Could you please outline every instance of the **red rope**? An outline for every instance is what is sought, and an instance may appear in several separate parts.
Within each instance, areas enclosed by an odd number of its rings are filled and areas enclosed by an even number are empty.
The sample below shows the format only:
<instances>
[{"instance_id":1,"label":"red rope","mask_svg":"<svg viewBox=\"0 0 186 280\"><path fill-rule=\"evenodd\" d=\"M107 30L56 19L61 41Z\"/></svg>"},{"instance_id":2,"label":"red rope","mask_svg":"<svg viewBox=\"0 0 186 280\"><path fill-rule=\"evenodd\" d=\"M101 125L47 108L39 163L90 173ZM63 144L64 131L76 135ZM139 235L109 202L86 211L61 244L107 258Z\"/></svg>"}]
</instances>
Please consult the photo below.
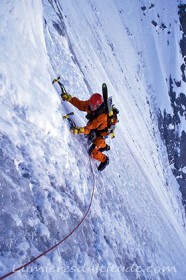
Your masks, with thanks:
<instances>
[{"instance_id":1,"label":"red rope","mask_svg":"<svg viewBox=\"0 0 186 280\"><path fill-rule=\"evenodd\" d=\"M91 170L93 175L94 181L93 189L92 192L90 202L88 208L80 222L77 225L70 233L59 242L44 252L39 255L35 257L27 263L17 268L10 272L5 275L3 275L0 279L0 280L4 279L8 277L16 272L17 272L23 268L24 268L34 262L38 259L45 255L51 251L62 243L72 235L78 228L81 225L88 214L90 210L92 204L95 188L95 177L91 164Z\"/></svg>"}]
</instances>

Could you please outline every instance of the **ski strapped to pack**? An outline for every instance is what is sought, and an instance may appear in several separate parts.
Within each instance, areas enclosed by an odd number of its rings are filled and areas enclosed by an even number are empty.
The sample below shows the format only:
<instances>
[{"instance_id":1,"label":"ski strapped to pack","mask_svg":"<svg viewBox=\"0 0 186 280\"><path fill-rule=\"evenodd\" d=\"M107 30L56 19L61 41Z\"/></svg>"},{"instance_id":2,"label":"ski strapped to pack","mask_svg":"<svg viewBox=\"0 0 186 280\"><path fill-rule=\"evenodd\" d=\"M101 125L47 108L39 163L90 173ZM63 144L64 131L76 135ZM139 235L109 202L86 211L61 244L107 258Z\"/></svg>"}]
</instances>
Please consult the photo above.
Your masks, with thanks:
<instances>
[{"instance_id":1,"label":"ski strapped to pack","mask_svg":"<svg viewBox=\"0 0 186 280\"><path fill-rule=\"evenodd\" d=\"M119 111L112 103L112 96L108 97L108 91L106 83L103 83L102 86L102 93L104 102L106 107L106 111L108 115L108 134L112 135L111 136L111 138L113 138L115 137L114 132L116 123L120 121L118 120L117 115L119 112Z\"/></svg>"}]
</instances>

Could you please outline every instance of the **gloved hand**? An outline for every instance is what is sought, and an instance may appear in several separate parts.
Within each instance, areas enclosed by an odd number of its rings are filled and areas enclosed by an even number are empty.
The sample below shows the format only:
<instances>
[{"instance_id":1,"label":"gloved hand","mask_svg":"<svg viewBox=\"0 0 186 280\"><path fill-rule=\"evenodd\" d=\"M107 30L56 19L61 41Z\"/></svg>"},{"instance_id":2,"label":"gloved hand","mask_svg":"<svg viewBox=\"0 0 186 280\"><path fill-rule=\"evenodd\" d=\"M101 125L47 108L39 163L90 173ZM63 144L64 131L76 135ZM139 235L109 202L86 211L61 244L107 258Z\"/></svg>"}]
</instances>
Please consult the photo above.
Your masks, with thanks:
<instances>
[{"instance_id":1,"label":"gloved hand","mask_svg":"<svg viewBox=\"0 0 186 280\"><path fill-rule=\"evenodd\" d=\"M61 95L61 97L63 100L64 101L70 101L72 98L73 97L69 94L65 92L64 91Z\"/></svg>"},{"instance_id":2,"label":"gloved hand","mask_svg":"<svg viewBox=\"0 0 186 280\"><path fill-rule=\"evenodd\" d=\"M115 135L113 131L110 135L111 139L115 138Z\"/></svg>"},{"instance_id":3,"label":"gloved hand","mask_svg":"<svg viewBox=\"0 0 186 280\"><path fill-rule=\"evenodd\" d=\"M83 128L79 127L73 127L71 130L72 133L76 135L77 134L85 133L84 132L84 128L82 127Z\"/></svg>"}]
</instances>

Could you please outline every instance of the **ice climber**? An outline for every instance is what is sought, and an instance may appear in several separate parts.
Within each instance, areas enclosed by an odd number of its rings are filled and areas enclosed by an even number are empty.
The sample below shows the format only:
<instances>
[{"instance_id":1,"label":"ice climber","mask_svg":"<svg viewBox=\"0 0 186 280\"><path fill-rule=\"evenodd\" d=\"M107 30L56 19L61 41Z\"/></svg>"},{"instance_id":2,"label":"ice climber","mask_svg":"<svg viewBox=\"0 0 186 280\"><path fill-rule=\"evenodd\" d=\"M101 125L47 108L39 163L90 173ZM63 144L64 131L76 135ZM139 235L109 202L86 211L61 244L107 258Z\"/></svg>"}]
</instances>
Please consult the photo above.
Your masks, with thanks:
<instances>
[{"instance_id":1,"label":"ice climber","mask_svg":"<svg viewBox=\"0 0 186 280\"><path fill-rule=\"evenodd\" d=\"M106 111L106 106L104 102L101 94L97 93L92 94L89 100L83 101L75 97L73 97L69 94L64 91L61 95L62 99L69 102L81 111L87 112L86 118L88 119L88 124L84 127L75 127L71 130L73 134L82 134L86 135L93 142L89 149L89 155L100 162L100 165L98 166L98 170L101 171L109 164L109 158L102 152L110 150L110 146L106 144L105 137L109 134L108 125L108 114Z\"/></svg>"}]
</instances>

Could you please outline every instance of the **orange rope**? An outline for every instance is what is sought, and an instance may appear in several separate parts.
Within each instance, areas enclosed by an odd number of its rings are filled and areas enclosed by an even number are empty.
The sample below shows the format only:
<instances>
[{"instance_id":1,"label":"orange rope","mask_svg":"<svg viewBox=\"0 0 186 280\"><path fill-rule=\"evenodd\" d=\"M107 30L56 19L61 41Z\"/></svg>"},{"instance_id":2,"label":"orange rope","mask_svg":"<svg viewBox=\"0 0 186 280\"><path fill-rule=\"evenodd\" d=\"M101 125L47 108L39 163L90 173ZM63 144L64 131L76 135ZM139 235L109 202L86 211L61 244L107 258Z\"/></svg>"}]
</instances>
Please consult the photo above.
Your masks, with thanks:
<instances>
[{"instance_id":1,"label":"orange rope","mask_svg":"<svg viewBox=\"0 0 186 280\"><path fill-rule=\"evenodd\" d=\"M81 225L88 214L90 210L92 204L95 188L96 183L95 178L95 177L92 166L91 164L91 171L93 175L94 183L92 192L90 202L88 208L80 222L77 225L70 233L59 242L44 252L39 255L35 257L27 263L17 268L10 272L5 275L3 275L0 279L0 280L4 279L8 277L16 272L17 272L23 268L24 268L34 262L38 259L45 255L51 251L62 243L72 235L78 228Z\"/></svg>"}]
</instances>

